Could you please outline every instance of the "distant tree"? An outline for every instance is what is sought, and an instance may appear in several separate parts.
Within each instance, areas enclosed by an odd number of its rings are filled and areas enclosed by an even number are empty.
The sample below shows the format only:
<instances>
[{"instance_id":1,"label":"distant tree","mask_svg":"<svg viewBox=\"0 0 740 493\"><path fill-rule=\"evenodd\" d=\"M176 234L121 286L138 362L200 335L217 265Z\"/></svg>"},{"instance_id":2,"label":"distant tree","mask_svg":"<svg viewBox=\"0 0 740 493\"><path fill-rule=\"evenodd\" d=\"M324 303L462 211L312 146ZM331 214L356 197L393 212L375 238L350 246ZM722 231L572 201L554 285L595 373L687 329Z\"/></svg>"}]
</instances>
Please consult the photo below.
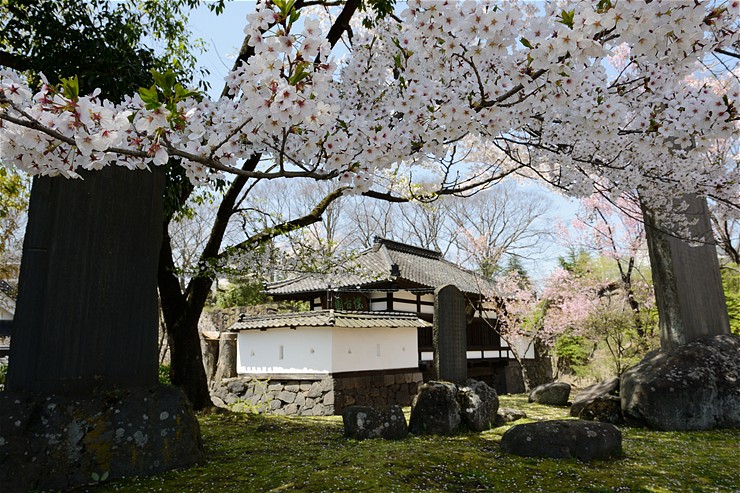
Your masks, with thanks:
<instances>
[{"instance_id":1,"label":"distant tree","mask_svg":"<svg viewBox=\"0 0 740 493\"><path fill-rule=\"evenodd\" d=\"M526 190L511 181L506 181L467 198L451 200L450 214L454 229L454 243L465 263L470 264L485 277L491 277L499 270L506 257L532 255L535 250L543 250L545 242L552 237L547 219L551 201L543 193Z\"/></svg>"},{"instance_id":2,"label":"distant tree","mask_svg":"<svg viewBox=\"0 0 740 493\"><path fill-rule=\"evenodd\" d=\"M0 277L17 277L17 267L20 262L20 249L25 223L25 214L27 208L30 188L29 180L0 165Z\"/></svg>"}]
</instances>

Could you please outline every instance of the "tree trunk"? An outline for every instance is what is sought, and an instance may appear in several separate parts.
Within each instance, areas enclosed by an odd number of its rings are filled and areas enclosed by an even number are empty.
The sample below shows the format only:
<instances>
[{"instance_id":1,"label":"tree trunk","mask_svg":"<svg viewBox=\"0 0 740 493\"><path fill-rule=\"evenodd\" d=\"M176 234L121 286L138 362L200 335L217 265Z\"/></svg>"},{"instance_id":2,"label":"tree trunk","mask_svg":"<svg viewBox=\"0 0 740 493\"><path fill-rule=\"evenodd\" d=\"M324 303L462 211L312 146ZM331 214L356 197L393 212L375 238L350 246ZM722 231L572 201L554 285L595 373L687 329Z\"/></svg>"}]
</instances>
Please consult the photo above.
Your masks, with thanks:
<instances>
[{"instance_id":1,"label":"tree trunk","mask_svg":"<svg viewBox=\"0 0 740 493\"><path fill-rule=\"evenodd\" d=\"M681 198L690 205L684 214L690 220L699 220L689 228L691 236L702 243L697 246L692 246L670 227L664 226L646 206L642 205L656 299L660 319L661 347L668 350L705 336L723 334L729 334L729 318L721 280L719 267L706 199L695 195L687 195Z\"/></svg>"},{"instance_id":2,"label":"tree trunk","mask_svg":"<svg viewBox=\"0 0 740 493\"><path fill-rule=\"evenodd\" d=\"M7 389L27 390L44 393L85 393L110 386L128 388L154 386L157 382L157 330L158 324L156 286L157 253L160 247L164 175L161 170L137 171L111 166L103 170L83 173L84 180L43 177L35 179L32 191L20 278L18 303L15 315Z\"/></svg>"},{"instance_id":3,"label":"tree trunk","mask_svg":"<svg viewBox=\"0 0 740 493\"><path fill-rule=\"evenodd\" d=\"M196 310L181 291L173 262L169 236L166 231L167 225L165 222L161 247L158 279L162 311L166 326L170 348L170 376L172 384L182 388L190 400L195 410L199 410L212 406L211 402L201 352L198 322L203 306Z\"/></svg>"}]
</instances>

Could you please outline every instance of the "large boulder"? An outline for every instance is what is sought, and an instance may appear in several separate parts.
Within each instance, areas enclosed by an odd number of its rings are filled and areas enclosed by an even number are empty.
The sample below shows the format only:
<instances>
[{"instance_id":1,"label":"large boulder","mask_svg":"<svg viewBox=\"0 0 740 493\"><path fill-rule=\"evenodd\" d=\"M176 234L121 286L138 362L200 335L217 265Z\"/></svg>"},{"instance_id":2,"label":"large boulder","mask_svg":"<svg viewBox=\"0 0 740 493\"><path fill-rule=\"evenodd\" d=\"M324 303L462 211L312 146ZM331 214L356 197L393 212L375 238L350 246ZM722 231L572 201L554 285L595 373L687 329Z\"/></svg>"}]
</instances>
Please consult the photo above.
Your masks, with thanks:
<instances>
[{"instance_id":1,"label":"large boulder","mask_svg":"<svg viewBox=\"0 0 740 493\"><path fill-rule=\"evenodd\" d=\"M528 401L546 405L561 406L567 405L571 387L569 384L562 382L554 382L537 386L529 393Z\"/></svg>"},{"instance_id":2,"label":"large boulder","mask_svg":"<svg viewBox=\"0 0 740 493\"><path fill-rule=\"evenodd\" d=\"M594 384L585 388L575 396L570 411L571 416L578 417L584 419L611 423L616 424L623 422L621 411L621 405L619 394L620 379L616 377L610 380Z\"/></svg>"},{"instance_id":3,"label":"large boulder","mask_svg":"<svg viewBox=\"0 0 740 493\"><path fill-rule=\"evenodd\" d=\"M26 392L0 392L0 487L1 491L64 490L90 483L127 476L154 475L170 469L185 467L202 460L204 456L198 423L184 393L177 387L161 385L148 389L108 390L89 396L38 395Z\"/></svg>"},{"instance_id":4,"label":"large boulder","mask_svg":"<svg viewBox=\"0 0 740 493\"><path fill-rule=\"evenodd\" d=\"M401 439L407 436L408 430L405 417L399 405L375 408L367 406L350 406L344 409L342 415L346 437L360 440L373 438L396 439Z\"/></svg>"},{"instance_id":5,"label":"large boulder","mask_svg":"<svg viewBox=\"0 0 740 493\"><path fill-rule=\"evenodd\" d=\"M648 354L640 363L622 375L620 392L622 412L627 423L661 430L700 430L716 428L740 427L740 337L732 335L717 335L699 339L670 351L655 351Z\"/></svg>"},{"instance_id":6,"label":"large boulder","mask_svg":"<svg viewBox=\"0 0 740 493\"><path fill-rule=\"evenodd\" d=\"M501 442L501 448L504 452L527 457L540 457L570 459L574 458L584 461L590 461L596 459L606 459L620 455L622 450L622 436L620 430L611 424L574 420L553 420L517 425L512 427L503 434Z\"/></svg>"},{"instance_id":7,"label":"large boulder","mask_svg":"<svg viewBox=\"0 0 740 493\"><path fill-rule=\"evenodd\" d=\"M465 386L460 388L458 392L458 399L461 409L463 423L472 431L484 431L490 429L495 424L499 404L499 400L496 391L483 381L468 380Z\"/></svg>"},{"instance_id":8,"label":"large boulder","mask_svg":"<svg viewBox=\"0 0 740 493\"><path fill-rule=\"evenodd\" d=\"M421 385L412 405L409 427L410 432L419 435L428 434L445 435L449 436L453 435L458 431L461 421L461 409L457 399L457 386L449 382L431 381Z\"/></svg>"}]
</instances>

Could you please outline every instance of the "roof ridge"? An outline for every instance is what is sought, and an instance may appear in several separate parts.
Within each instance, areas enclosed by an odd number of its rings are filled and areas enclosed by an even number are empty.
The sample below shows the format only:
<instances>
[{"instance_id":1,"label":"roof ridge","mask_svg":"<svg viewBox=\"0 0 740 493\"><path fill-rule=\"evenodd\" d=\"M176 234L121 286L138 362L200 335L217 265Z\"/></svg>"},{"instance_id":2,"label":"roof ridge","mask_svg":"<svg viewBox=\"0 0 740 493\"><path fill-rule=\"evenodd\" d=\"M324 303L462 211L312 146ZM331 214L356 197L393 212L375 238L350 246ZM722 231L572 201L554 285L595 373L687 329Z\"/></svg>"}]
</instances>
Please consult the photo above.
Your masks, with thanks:
<instances>
[{"instance_id":1,"label":"roof ridge","mask_svg":"<svg viewBox=\"0 0 740 493\"><path fill-rule=\"evenodd\" d=\"M392 250L408 253L437 260L443 260L443 255L441 251L428 249L417 246L404 243L375 236L375 242Z\"/></svg>"}]
</instances>

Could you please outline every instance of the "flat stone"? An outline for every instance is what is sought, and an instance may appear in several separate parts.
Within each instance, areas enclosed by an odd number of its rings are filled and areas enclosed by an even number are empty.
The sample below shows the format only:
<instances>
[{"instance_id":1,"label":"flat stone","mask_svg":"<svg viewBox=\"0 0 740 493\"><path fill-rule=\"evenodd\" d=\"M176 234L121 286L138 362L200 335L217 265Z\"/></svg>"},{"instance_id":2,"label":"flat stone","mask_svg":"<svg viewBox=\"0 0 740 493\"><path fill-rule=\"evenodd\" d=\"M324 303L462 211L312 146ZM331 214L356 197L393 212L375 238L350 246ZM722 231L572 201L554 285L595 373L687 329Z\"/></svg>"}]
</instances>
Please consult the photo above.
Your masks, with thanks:
<instances>
[{"instance_id":1,"label":"flat stone","mask_svg":"<svg viewBox=\"0 0 740 493\"><path fill-rule=\"evenodd\" d=\"M375 407L359 406L350 406L342 412L345 436L359 440L376 438L391 439L401 439L408 435L408 429L405 418L400 406Z\"/></svg>"},{"instance_id":2,"label":"flat stone","mask_svg":"<svg viewBox=\"0 0 740 493\"><path fill-rule=\"evenodd\" d=\"M499 408L494 425L497 427L503 425L507 423L516 421L527 417L526 413L523 411L511 408Z\"/></svg>"},{"instance_id":3,"label":"flat stone","mask_svg":"<svg viewBox=\"0 0 740 493\"><path fill-rule=\"evenodd\" d=\"M501 448L504 452L525 457L543 457L559 459L578 459L584 461L589 461L597 459L607 459L620 456L622 451L622 432L612 424L578 420L553 420L517 425L512 427L503 434L501 442Z\"/></svg>"},{"instance_id":4,"label":"flat stone","mask_svg":"<svg viewBox=\"0 0 740 493\"><path fill-rule=\"evenodd\" d=\"M284 402L289 404L294 402L296 398L296 394L292 392L286 391L281 391L277 396L278 399Z\"/></svg>"}]
</instances>

